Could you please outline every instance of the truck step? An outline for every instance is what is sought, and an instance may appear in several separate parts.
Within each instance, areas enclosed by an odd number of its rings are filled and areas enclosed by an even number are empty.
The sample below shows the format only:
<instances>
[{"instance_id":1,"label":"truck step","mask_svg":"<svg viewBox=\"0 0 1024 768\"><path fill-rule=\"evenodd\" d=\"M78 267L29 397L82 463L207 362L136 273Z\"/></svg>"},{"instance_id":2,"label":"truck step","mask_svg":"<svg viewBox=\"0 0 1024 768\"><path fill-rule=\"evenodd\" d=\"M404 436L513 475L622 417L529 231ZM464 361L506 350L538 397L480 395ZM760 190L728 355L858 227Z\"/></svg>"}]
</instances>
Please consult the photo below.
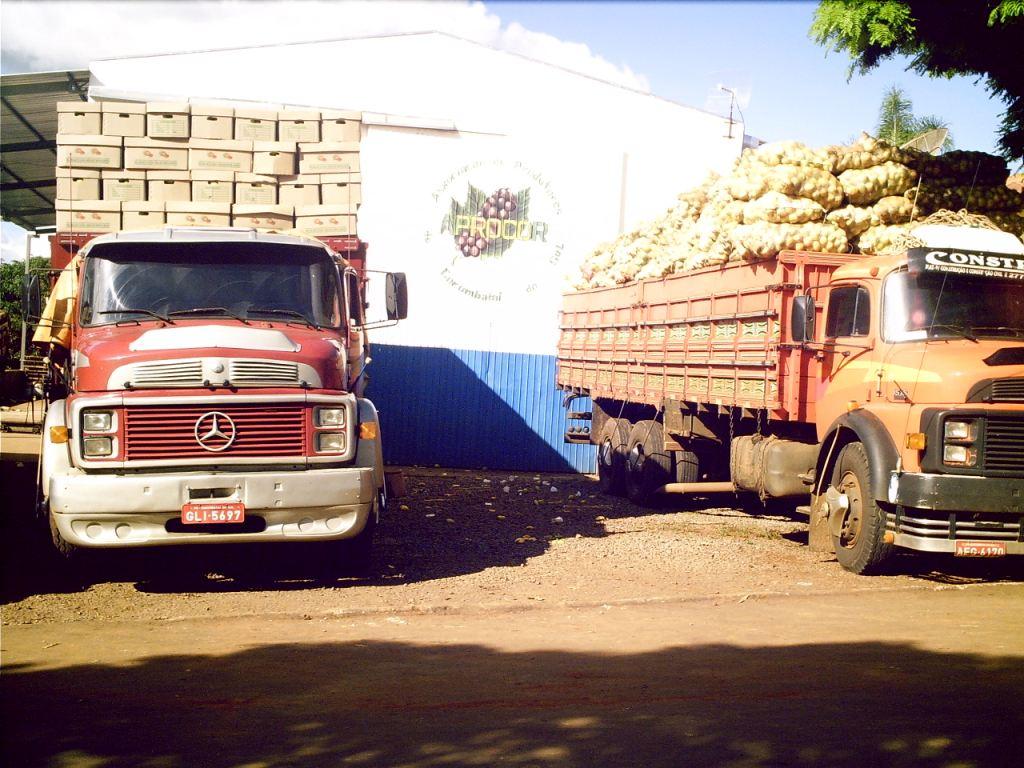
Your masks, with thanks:
<instances>
[{"instance_id":1,"label":"truck step","mask_svg":"<svg viewBox=\"0 0 1024 768\"><path fill-rule=\"evenodd\" d=\"M564 436L564 443L577 443L582 444L591 442L590 438L591 434L589 427L570 427L566 432Z\"/></svg>"},{"instance_id":2,"label":"truck step","mask_svg":"<svg viewBox=\"0 0 1024 768\"><path fill-rule=\"evenodd\" d=\"M569 420L584 420L588 421L592 420L592 412L578 411L568 411L566 418Z\"/></svg>"}]
</instances>

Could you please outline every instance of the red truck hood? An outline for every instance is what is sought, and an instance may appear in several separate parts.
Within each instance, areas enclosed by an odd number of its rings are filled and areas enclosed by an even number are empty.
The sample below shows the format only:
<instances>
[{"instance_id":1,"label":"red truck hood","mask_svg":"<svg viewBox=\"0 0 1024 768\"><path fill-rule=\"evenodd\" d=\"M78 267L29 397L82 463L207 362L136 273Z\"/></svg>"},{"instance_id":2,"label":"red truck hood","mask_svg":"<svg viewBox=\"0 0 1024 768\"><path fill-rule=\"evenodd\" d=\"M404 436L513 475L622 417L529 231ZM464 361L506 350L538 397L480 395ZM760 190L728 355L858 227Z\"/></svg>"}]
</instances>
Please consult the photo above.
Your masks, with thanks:
<instances>
[{"instance_id":1,"label":"red truck hood","mask_svg":"<svg viewBox=\"0 0 1024 768\"><path fill-rule=\"evenodd\" d=\"M178 321L171 325L156 321L146 321L136 325L111 325L80 329L74 346L78 391L104 391L123 388L122 382L110 382L111 375L119 368L137 363L158 362L214 357L231 359L238 358L289 362L309 366L319 375L321 388L340 390L344 388L345 347L338 333L330 330L317 330L299 325L259 321L246 325L235 321L204 320Z\"/></svg>"}]
</instances>

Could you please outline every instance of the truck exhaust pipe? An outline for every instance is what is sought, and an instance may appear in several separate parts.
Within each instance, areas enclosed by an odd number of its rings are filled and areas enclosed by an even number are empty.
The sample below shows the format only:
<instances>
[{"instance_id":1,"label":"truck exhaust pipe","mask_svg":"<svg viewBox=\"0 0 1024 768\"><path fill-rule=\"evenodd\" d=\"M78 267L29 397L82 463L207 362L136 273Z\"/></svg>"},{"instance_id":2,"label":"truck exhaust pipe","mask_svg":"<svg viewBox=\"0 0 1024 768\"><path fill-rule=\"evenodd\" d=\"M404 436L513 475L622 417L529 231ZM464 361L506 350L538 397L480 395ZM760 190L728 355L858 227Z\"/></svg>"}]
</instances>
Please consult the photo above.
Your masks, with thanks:
<instances>
[{"instance_id":1,"label":"truck exhaust pipe","mask_svg":"<svg viewBox=\"0 0 1024 768\"><path fill-rule=\"evenodd\" d=\"M690 483L668 483L657 490L660 492L678 494L726 493L734 492L735 488L732 482L692 482Z\"/></svg>"}]
</instances>

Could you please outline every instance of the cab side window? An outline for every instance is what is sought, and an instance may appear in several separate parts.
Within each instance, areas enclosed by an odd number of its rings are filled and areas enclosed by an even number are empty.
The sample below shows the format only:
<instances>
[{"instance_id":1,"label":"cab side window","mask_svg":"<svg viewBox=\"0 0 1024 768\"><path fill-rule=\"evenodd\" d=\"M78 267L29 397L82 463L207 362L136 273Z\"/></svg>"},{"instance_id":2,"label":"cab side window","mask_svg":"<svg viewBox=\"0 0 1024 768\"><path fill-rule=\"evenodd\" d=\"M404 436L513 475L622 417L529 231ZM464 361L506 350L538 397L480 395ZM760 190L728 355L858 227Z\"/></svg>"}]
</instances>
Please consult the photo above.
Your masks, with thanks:
<instances>
[{"instance_id":1,"label":"cab side window","mask_svg":"<svg viewBox=\"0 0 1024 768\"><path fill-rule=\"evenodd\" d=\"M835 287L830 294L825 333L826 338L865 336L869 333L870 323L870 301L867 289L859 286Z\"/></svg>"}]
</instances>

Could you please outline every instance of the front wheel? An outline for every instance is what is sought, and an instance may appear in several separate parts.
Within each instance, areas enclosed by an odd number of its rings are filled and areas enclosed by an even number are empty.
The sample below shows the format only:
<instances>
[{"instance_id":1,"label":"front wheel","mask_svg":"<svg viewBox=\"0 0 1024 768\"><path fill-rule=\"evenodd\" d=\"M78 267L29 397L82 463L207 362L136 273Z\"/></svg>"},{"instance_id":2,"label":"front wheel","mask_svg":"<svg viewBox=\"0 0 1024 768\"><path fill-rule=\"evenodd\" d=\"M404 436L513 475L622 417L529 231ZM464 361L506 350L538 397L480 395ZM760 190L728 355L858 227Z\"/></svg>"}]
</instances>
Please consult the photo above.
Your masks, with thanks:
<instances>
[{"instance_id":1,"label":"front wheel","mask_svg":"<svg viewBox=\"0 0 1024 768\"><path fill-rule=\"evenodd\" d=\"M833 486L845 501L845 506L830 511L830 515L840 515L842 519L830 520L834 548L838 562L846 569L854 573L866 575L883 572L885 562L892 556L895 547L884 542L885 526L885 512L878 505L871 492L869 462L863 444L855 442L846 445L840 452L833 475Z\"/></svg>"}]
</instances>

